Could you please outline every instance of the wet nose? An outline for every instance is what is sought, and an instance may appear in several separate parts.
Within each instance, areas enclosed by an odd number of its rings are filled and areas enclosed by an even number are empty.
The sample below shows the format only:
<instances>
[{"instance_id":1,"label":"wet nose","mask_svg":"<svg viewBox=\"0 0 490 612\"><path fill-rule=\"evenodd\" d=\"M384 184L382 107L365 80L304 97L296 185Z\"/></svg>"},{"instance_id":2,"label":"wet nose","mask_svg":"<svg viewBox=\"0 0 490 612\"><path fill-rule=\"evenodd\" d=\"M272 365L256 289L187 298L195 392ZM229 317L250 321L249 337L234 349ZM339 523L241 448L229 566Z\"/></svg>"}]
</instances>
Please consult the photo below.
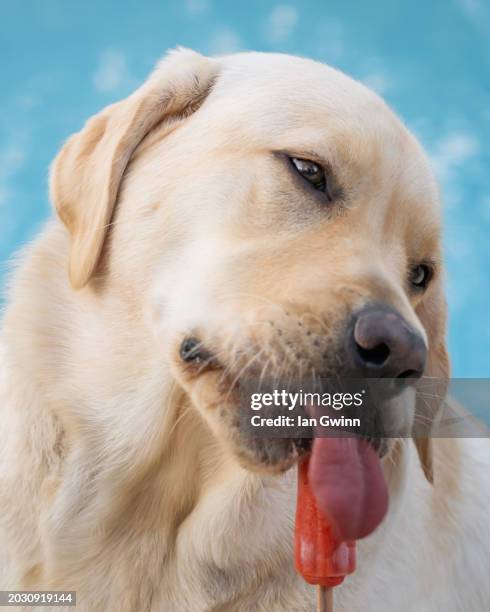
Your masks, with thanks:
<instances>
[{"instance_id":1,"label":"wet nose","mask_svg":"<svg viewBox=\"0 0 490 612\"><path fill-rule=\"evenodd\" d=\"M356 377L377 378L392 378L407 379L407 382L420 378L424 372L427 356L427 350L424 340L421 335L404 320L400 314L390 307L385 305L372 305L365 308L355 315L348 340L348 351L353 370L352 374Z\"/></svg>"}]
</instances>

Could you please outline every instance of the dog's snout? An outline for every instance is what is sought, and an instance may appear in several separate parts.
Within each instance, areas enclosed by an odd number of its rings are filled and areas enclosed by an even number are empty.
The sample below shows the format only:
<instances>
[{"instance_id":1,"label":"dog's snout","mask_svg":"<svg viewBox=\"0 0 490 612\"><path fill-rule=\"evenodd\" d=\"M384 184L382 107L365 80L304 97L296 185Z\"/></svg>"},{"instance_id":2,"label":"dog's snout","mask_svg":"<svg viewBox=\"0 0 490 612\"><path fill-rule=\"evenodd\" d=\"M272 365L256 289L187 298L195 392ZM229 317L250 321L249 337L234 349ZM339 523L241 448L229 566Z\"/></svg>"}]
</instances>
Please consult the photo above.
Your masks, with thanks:
<instances>
[{"instance_id":1,"label":"dog's snout","mask_svg":"<svg viewBox=\"0 0 490 612\"><path fill-rule=\"evenodd\" d=\"M422 377L427 357L427 348L421 335L414 329L392 308L382 305L366 307L356 314L349 332L348 348L354 376L374 378L395 378L412 380Z\"/></svg>"}]
</instances>

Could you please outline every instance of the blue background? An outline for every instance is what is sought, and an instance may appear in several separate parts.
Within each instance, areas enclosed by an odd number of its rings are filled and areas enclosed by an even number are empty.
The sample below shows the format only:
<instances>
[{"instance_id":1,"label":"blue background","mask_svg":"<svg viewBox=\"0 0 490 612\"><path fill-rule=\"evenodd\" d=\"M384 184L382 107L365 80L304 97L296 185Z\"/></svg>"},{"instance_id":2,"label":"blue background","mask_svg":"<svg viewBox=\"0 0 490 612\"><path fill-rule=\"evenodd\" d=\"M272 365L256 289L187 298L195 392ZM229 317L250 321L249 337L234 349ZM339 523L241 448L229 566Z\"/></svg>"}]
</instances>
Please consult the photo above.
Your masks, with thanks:
<instances>
[{"instance_id":1,"label":"blue background","mask_svg":"<svg viewBox=\"0 0 490 612\"><path fill-rule=\"evenodd\" d=\"M479 377L490 376L490 201L489 152L490 132L490 6L489 0L337 1L304 0L300 2L192 0L173 2L128 0L124 1L11 0L0 8L0 282L5 272L10 254L34 235L49 212L47 193L47 168L63 140L101 107L130 93L144 78L167 48L180 44L207 53L224 53L242 49L276 50L309 56L339 67L380 92L420 138L429 153L443 187L448 296L450 308L450 345L454 376Z\"/></svg>"}]
</instances>

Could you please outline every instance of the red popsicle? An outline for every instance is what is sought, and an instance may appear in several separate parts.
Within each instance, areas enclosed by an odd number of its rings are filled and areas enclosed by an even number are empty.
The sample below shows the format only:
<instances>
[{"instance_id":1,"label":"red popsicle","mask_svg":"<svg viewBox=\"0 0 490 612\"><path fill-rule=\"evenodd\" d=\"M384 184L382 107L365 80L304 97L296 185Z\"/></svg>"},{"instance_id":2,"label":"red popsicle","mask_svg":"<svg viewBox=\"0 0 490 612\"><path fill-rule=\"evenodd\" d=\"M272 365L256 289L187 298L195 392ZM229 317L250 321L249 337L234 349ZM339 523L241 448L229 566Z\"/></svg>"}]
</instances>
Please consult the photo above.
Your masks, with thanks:
<instances>
[{"instance_id":1,"label":"red popsicle","mask_svg":"<svg viewBox=\"0 0 490 612\"><path fill-rule=\"evenodd\" d=\"M296 514L295 543L295 561L297 570L308 583L328 587L336 586L342 582L346 576L355 570L355 542L342 542L334 536L331 528L325 516L319 509L309 483L308 475L309 457L305 457L300 461L298 469L298 492Z\"/></svg>"},{"instance_id":2,"label":"red popsicle","mask_svg":"<svg viewBox=\"0 0 490 612\"><path fill-rule=\"evenodd\" d=\"M369 444L359 438L333 437L314 439L311 457L304 457L298 465L298 488L295 535L295 561L297 570L307 582L318 586L318 610L329 612L333 609L332 588L343 582L344 578L355 570L355 540L370 534L381 522L388 508L388 493L378 456Z\"/></svg>"}]
</instances>

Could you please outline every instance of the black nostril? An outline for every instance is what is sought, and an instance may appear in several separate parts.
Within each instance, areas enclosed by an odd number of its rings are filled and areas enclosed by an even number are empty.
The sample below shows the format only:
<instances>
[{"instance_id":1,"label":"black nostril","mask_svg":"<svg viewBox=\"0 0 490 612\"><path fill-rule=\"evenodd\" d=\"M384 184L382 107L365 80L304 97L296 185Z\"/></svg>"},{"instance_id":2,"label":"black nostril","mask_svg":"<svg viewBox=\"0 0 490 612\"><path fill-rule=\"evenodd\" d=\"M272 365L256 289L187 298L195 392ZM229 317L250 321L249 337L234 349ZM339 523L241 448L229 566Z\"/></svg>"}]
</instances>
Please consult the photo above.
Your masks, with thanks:
<instances>
[{"instance_id":1,"label":"black nostril","mask_svg":"<svg viewBox=\"0 0 490 612\"><path fill-rule=\"evenodd\" d=\"M189 363L198 359L200 354L200 350L201 344L196 338L191 337L185 339L182 343L180 349L180 356L182 360Z\"/></svg>"},{"instance_id":2,"label":"black nostril","mask_svg":"<svg viewBox=\"0 0 490 612\"><path fill-rule=\"evenodd\" d=\"M379 367L384 365L388 359L390 354L390 349L385 343L381 343L372 348L367 349L356 343L357 348L359 355L364 363L369 366L370 365L374 366Z\"/></svg>"},{"instance_id":3,"label":"black nostril","mask_svg":"<svg viewBox=\"0 0 490 612\"><path fill-rule=\"evenodd\" d=\"M422 374L419 370L410 369L403 372L396 377L402 379L420 378Z\"/></svg>"},{"instance_id":4,"label":"black nostril","mask_svg":"<svg viewBox=\"0 0 490 612\"><path fill-rule=\"evenodd\" d=\"M199 364L202 366L210 366L217 365L217 362L212 353L205 347L201 341L194 337L187 337L182 341L180 348L180 356L183 362L190 363Z\"/></svg>"},{"instance_id":5,"label":"black nostril","mask_svg":"<svg viewBox=\"0 0 490 612\"><path fill-rule=\"evenodd\" d=\"M413 369L407 369L396 376L395 385L398 390L402 390L408 386L414 385L418 379L422 377L424 371Z\"/></svg>"}]
</instances>

